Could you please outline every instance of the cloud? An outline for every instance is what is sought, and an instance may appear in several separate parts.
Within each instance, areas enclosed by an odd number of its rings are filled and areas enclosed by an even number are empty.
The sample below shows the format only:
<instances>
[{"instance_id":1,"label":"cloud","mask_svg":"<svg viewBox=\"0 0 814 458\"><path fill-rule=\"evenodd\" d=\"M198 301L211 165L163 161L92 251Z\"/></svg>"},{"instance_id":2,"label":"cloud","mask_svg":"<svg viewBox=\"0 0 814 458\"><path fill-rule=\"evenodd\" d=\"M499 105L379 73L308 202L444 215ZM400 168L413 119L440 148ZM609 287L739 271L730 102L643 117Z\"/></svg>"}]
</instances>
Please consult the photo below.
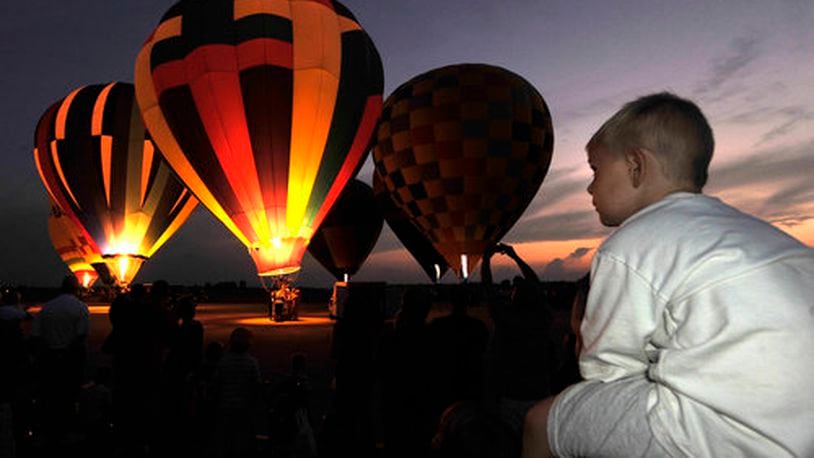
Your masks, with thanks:
<instances>
[{"instance_id":1,"label":"cloud","mask_svg":"<svg viewBox=\"0 0 814 458\"><path fill-rule=\"evenodd\" d=\"M807 220L814 211L814 182L810 177L810 171L814 169L814 140L810 139L790 147L778 147L758 149L755 153L711 170L709 192L715 194L724 194L732 204L748 212L772 222L790 227Z\"/></svg>"},{"instance_id":2,"label":"cloud","mask_svg":"<svg viewBox=\"0 0 814 458\"><path fill-rule=\"evenodd\" d=\"M798 215L795 216L778 217L770 220L771 223L790 228L802 225L807 221L814 219L814 215Z\"/></svg>"},{"instance_id":3,"label":"cloud","mask_svg":"<svg viewBox=\"0 0 814 458\"><path fill-rule=\"evenodd\" d=\"M790 106L777 111L777 114L782 118L782 122L764 134L758 142L753 146L759 146L781 137L789 133L800 124L814 119L814 113L801 106Z\"/></svg>"},{"instance_id":4,"label":"cloud","mask_svg":"<svg viewBox=\"0 0 814 458\"><path fill-rule=\"evenodd\" d=\"M594 210L581 210L555 213L526 220L521 220L508 235L511 243L516 243L528 241L564 241L577 239L596 238L604 237L610 231L600 225Z\"/></svg>"},{"instance_id":5,"label":"cloud","mask_svg":"<svg viewBox=\"0 0 814 458\"><path fill-rule=\"evenodd\" d=\"M738 77L761 55L763 42L766 38L755 32L746 35L737 37L731 41L726 51L721 55L714 58L709 75L698 84L694 92L698 97L725 98L734 94L729 86L732 80Z\"/></svg>"},{"instance_id":6,"label":"cloud","mask_svg":"<svg viewBox=\"0 0 814 458\"><path fill-rule=\"evenodd\" d=\"M578 179L562 179L549 182L545 182L538 193L523 214L531 218L534 218L543 214L549 209L575 195L584 193L588 184L588 180L584 178Z\"/></svg>"},{"instance_id":7,"label":"cloud","mask_svg":"<svg viewBox=\"0 0 814 458\"><path fill-rule=\"evenodd\" d=\"M560 279L566 276L566 272L565 261L559 258L555 258L555 259L548 263L544 269L542 276L547 279Z\"/></svg>"},{"instance_id":8,"label":"cloud","mask_svg":"<svg viewBox=\"0 0 814 458\"><path fill-rule=\"evenodd\" d=\"M552 281L570 280L574 280L582 276L589 270L589 266L584 262L578 261L583 258L594 249L591 248L579 248L564 259L560 258L556 258L547 263L543 269L542 276L543 279Z\"/></svg>"},{"instance_id":9,"label":"cloud","mask_svg":"<svg viewBox=\"0 0 814 458\"><path fill-rule=\"evenodd\" d=\"M784 181L810 177L810 171L814 169L814 139L810 138L793 146L787 147L775 147L762 149L719 167L713 167L710 174L710 185L718 190L748 186L754 186L760 183Z\"/></svg>"}]
</instances>

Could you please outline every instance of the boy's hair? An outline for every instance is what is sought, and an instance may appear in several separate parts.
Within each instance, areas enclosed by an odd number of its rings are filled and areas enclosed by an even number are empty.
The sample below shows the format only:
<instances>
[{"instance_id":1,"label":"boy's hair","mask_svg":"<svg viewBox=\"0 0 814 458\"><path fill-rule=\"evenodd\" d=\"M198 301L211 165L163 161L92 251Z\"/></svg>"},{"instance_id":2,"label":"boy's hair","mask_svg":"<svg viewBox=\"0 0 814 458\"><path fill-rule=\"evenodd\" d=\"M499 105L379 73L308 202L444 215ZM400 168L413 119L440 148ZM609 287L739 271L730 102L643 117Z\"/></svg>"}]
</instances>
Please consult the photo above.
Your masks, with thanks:
<instances>
[{"instance_id":1,"label":"boy's hair","mask_svg":"<svg viewBox=\"0 0 814 458\"><path fill-rule=\"evenodd\" d=\"M590 151L600 146L604 146L614 153L623 153L638 147L649 150L661 159L665 175L672 179L691 183L700 190L706 184L708 167L714 150L714 139L710 125L701 111L695 103L667 92L662 92L641 97L625 105L601 126L586 145L586 150Z\"/></svg>"}]
</instances>

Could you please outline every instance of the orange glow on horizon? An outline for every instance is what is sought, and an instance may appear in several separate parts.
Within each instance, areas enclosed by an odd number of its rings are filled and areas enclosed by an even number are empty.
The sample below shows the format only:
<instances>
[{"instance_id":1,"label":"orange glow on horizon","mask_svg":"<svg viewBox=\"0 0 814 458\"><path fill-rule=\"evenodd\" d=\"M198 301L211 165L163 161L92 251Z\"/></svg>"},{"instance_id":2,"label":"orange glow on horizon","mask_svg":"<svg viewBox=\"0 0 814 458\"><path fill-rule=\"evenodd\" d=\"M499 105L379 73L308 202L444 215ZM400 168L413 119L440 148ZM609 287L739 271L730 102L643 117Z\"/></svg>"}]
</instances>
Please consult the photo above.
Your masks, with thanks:
<instances>
[{"instance_id":1,"label":"orange glow on horizon","mask_svg":"<svg viewBox=\"0 0 814 458\"><path fill-rule=\"evenodd\" d=\"M793 225L787 225L775 223L774 225L781 230L789 234L803 243L808 246L814 248L814 217Z\"/></svg>"}]
</instances>

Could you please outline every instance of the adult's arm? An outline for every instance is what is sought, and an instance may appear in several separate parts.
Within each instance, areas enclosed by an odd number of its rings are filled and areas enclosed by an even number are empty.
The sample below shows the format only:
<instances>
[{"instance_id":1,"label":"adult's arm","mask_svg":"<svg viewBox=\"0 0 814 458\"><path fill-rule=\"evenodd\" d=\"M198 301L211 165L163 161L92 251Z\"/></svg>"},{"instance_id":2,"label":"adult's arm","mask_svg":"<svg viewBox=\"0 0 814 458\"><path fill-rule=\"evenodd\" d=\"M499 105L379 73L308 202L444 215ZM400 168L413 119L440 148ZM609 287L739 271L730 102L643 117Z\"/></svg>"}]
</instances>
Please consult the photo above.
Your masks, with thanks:
<instances>
[{"instance_id":1,"label":"adult's arm","mask_svg":"<svg viewBox=\"0 0 814 458\"><path fill-rule=\"evenodd\" d=\"M491 259L496 251L496 247L494 245L490 245L484 252L483 257L481 261L481 281L484 286L490 289L493 285L493 279L491 269Z\"/></svg>"},{"instance_id":2,"label":"adult's arm","mask_svg":"<svg viewBox=\"0 0 814 458\"><path fill-rule=\"evenodd\" d=\"M500 244L503 253L512 259L516 264L527 281L539 284L540 281L535 271L519 256L511 245Z\"/></svg>"}]
</instances>

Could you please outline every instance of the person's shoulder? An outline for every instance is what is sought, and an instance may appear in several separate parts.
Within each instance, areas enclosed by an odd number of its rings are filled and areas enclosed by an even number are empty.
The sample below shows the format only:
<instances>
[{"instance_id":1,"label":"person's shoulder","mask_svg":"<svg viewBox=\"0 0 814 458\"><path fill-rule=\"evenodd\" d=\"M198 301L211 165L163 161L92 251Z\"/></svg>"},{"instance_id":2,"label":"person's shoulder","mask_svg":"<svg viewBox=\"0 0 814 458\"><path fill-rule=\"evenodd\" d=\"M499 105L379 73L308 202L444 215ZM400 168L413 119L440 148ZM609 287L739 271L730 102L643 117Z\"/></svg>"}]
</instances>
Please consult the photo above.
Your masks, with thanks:
<instances>
[{"instance_id":1,"label":"person's shoulder","mask_svg":"<svg viewBox=\"0 0 814 458\"><path fill-rule=\"evenodd\" d=\"M599 251L608 252L622 252L640 247L644 249L651 249L656 246L681 246L691 250L695 249L705 251L721 246L752 245L754 250L760 247L773 250L801 248L802 244L767 222L734 208L715 197L699 194L682 192L670 195L633 215L602 243Z\"/></svg>"},{"instance_id":2,"label":"person's shoulder","mask_svg":"<svg viewBox=\"0 0 814 458\"><path fill-rule=\"evenodd\" d=\"M605 259L612 260L647 277L649 282L664 291L671 291L682 284L694 288L726 277L735 276L754 268L800 256L810 260L814 251L792 237L765 221L736 209L717 198L698 194L679 193L668 197L637 214L627 221L599 247L594 260L595 264Z\"/></svg>"}]
</instances>

